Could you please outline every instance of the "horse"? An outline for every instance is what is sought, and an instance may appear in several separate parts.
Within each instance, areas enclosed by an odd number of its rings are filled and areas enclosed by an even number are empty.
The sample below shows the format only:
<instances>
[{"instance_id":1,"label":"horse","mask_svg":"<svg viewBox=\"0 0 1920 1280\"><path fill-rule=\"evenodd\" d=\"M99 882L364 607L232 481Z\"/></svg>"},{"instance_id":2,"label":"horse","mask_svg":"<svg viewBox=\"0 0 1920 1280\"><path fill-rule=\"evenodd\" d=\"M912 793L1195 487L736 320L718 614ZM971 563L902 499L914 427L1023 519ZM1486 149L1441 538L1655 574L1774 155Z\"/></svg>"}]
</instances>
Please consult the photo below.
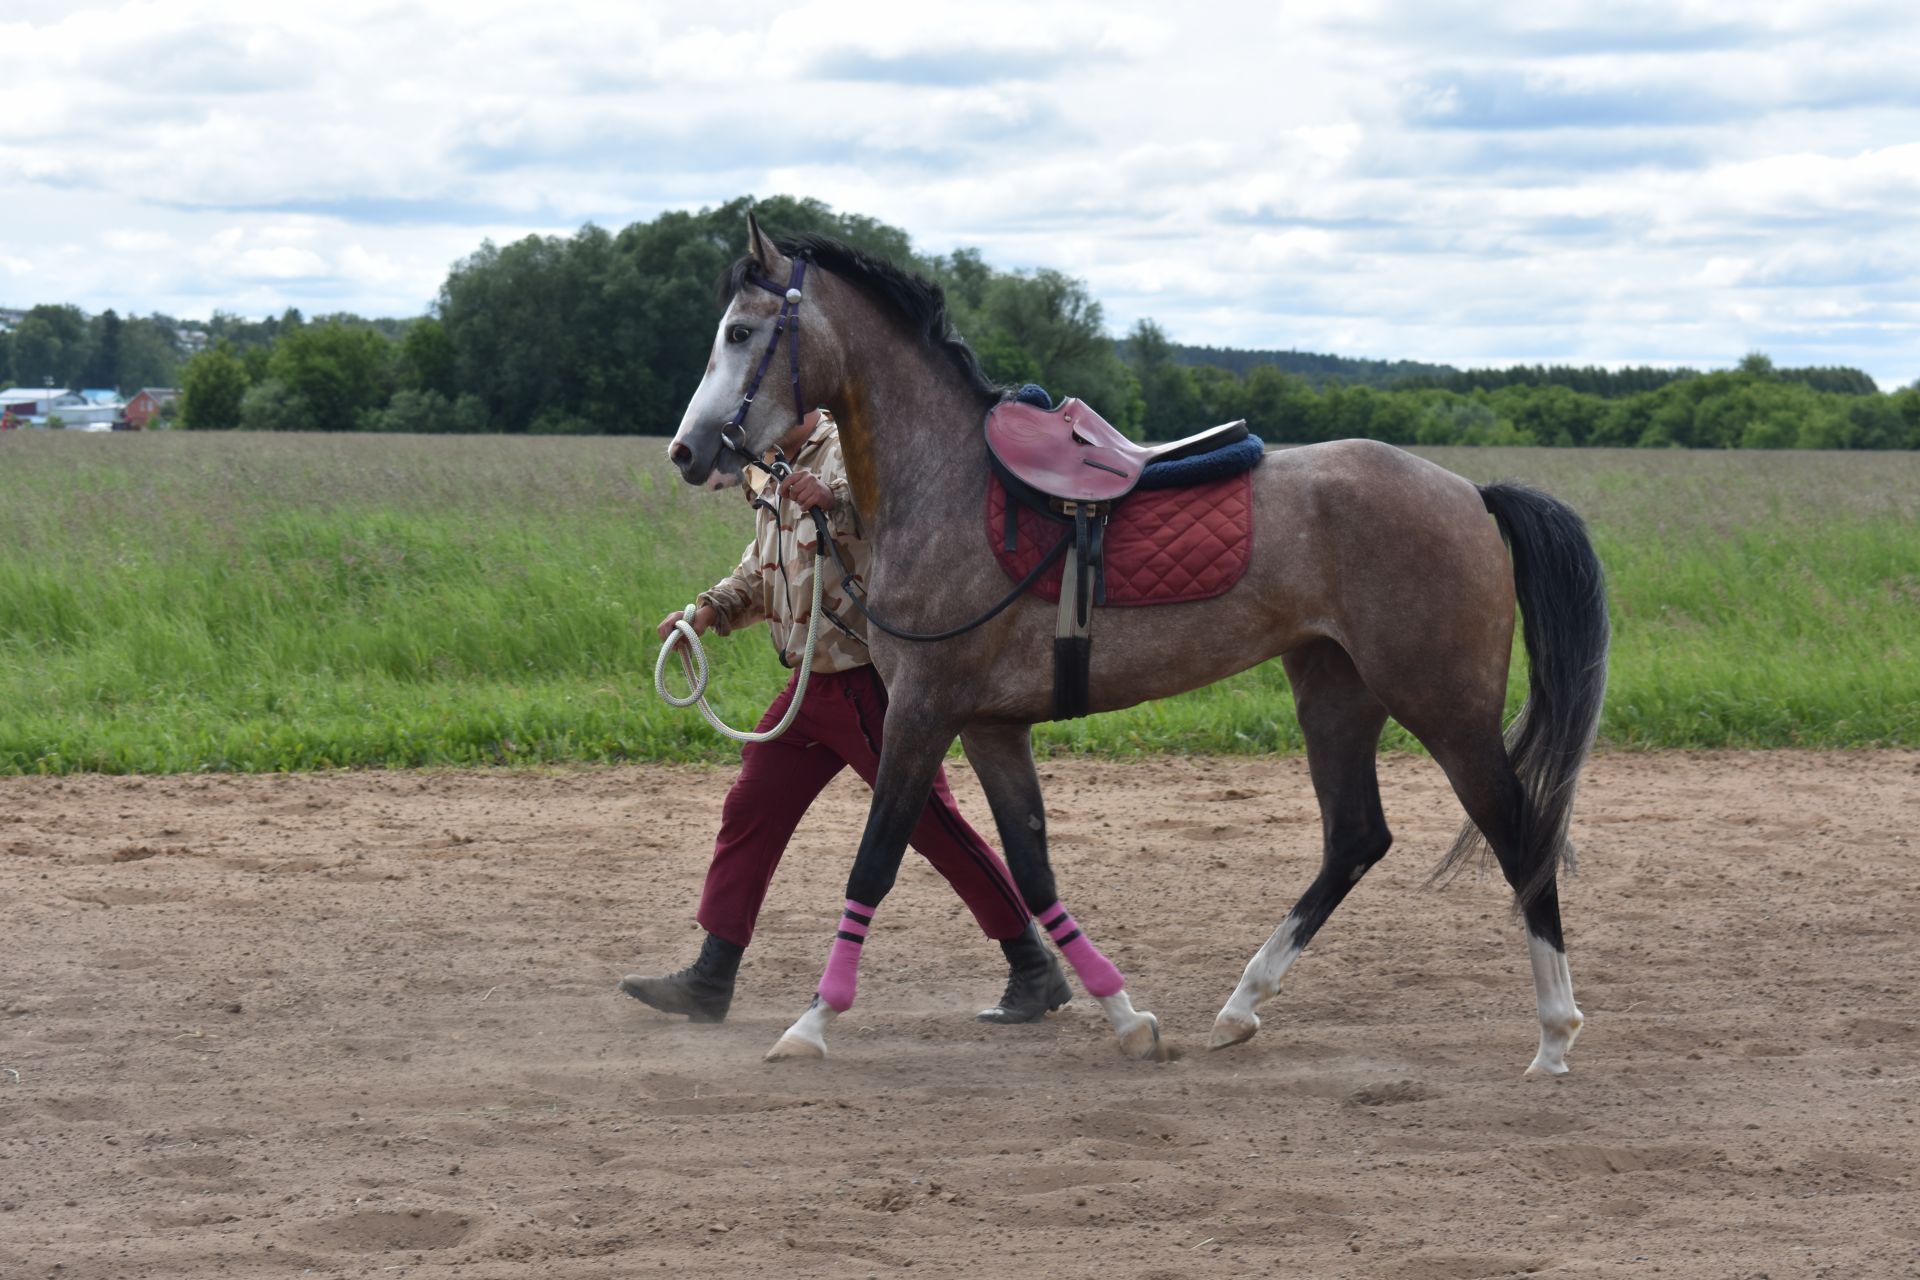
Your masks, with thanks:
<instances>
[{"instance_id":1,"label":"horse","mask_svg":"<svg viewBox=\"0 0 1920 1280\"><path fill-rule=\"evenodd\" d=\"M1247 571L1229 591L1205 601L1102 611L1086 689L1089 711L1110 711L1204 686L1278 656L1292 688L1323 828L1320 871L1248 964L1212 1026L1210 1049L1245 1043L1261 1026L1258 1010L1333 911L1392 845L1375 771L1379 738L1390 716L1413 734L1441 767L1468 818L1435 877L1490 849L1514 895L1534 978L1540 1040L1526 1074L1559 1075L1584 1020L1574 998L1557 896L1577 780L1594 741L1605 689L1609 624L1603 571L1580 516L1554 498L1518 484L1479 485L1386 443L1350 439L1267 452L1252 473L1254 542ZM1124 1055L1164 1057L1157 1018L1132 1004L1123 976L1064 907L1048 857L1045 813L1030 728L1053 717L1054 607L1027 594L976 624L1009 585L982 531L990 464L982 418L1006 397L954 329L938 284L823 235L771 239L749 214L746 251L721 282L722 313L707 366L667 452L688 485L725 488L792 426L784 396L756 394L784 339L795 410L824 405L838 421L856 506L871 537L871 656L890 693L879 772L817 997L765 1056L770 1060L824 1057L828 1027L854 1001L860 953L945 754L957 736L985 794L1017 889L1104 1011ZM1527 701L1508 732L1501 731L1518 605L1530 665Z\"/></svg>"}]
</instances>

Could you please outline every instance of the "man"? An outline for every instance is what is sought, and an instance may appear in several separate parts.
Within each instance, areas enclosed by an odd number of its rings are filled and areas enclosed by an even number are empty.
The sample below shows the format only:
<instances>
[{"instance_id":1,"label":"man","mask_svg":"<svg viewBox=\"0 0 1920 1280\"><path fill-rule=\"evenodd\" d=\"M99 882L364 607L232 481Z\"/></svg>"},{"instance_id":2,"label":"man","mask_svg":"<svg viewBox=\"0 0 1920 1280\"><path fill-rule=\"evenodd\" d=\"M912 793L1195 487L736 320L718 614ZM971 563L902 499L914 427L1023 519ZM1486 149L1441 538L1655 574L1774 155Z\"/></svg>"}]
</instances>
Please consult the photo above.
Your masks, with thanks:
<instances>
[{"instance_id":1,"label":"man","mask_svg":"<svg viewBox=\"0 0 1920 1280\"><path fill-rule=\"evenodd\" d=\"M778 862L807 807L841 769L849 765L871 786L877 772L887 696L864 643L865 619L847 606L839 566L827 559L821 607L839 615L848 630L821 619L810 684L800 712L783 737L744 747L741 770L724 803L721 825L696 918L708 934L695 964L663 978L629 974L620 984L623 992L654 1007L699 1022L721 1022L730 1007L737 969ZM796 468L777 496L762 472L749 470L748 498L764 497L779 513L759 507L754 538L733 573L699 598L690 625L701 635L712 629L723 636L765 619L786 667L797 668L806 639L817 533L806 511L821 507L855 577L863 577L871 554L850 494L835 422L824 410L814 410L778 444ZM959 814L942 769L911 843L949 881L988 937L999 940L1011 972L1000 1002L977 1015L982 1022L1035 1022L1071 998L1063 971L1044 947L1004 863ZM796 675L759 721L761 732L779 722L794 696ZM663 641L685 611L674 611L657 628Z\"/></svg>"}]
</instances>

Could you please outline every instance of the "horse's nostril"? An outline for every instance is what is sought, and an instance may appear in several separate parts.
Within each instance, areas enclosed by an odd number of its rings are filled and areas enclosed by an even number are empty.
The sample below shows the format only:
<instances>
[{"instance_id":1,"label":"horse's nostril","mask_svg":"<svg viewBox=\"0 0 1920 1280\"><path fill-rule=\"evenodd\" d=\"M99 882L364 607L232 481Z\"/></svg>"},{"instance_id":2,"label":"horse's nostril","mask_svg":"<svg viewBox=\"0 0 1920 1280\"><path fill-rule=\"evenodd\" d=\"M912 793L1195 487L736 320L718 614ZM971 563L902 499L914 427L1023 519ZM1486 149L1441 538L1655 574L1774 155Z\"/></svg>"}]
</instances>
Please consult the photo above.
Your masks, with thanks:
<instances>
[{"instance_id":1,"label":"horse's nostril","mask_svg":"<svg viewBox=\"0 0 1920 1280\"><path fill-rule=\"evenodd\" d=\"M692 451L687 445L678 441L676 441L670 445L669 452L670 461L677 466L683 466L692 460Z\"/></svg>"}]
</instances>

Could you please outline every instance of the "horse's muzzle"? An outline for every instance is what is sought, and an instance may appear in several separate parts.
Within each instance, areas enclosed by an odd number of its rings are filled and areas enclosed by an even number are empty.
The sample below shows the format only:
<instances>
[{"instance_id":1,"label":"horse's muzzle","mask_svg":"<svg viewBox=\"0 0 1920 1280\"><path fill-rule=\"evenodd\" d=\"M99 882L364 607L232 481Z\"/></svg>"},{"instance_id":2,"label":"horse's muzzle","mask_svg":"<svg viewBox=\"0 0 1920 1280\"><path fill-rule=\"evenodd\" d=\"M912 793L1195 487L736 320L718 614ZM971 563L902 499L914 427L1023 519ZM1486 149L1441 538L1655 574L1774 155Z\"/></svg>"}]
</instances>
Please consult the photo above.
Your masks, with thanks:
<instances>
[{"instance_id":1,"label":"horse's muzzle","mask_svg":"<svg viewBox=\"0 0 1920 1280\"><path fill-rule=\"evenodd\" d=\"M679 472L684 482L697 486L706 483L717 460L718 448L715 452L716 456L703 459L686 442L676 439L670 445L668 451L669 460Z\"/></svg>"},{"instance_id":2,"label":"horse's muzzle","mask_svg":"<svg viewBox=\"0 0 1920 1280\"><path fill-rule=\"evenodd\" d=\"M712 454L704 458L691 446L676 439L668 448L669 460L679 472L684 482L694 486L715 489L727 488L742 482L743 477L739 456L724 441L716 440Z\"/></svg>"}]
</instances>

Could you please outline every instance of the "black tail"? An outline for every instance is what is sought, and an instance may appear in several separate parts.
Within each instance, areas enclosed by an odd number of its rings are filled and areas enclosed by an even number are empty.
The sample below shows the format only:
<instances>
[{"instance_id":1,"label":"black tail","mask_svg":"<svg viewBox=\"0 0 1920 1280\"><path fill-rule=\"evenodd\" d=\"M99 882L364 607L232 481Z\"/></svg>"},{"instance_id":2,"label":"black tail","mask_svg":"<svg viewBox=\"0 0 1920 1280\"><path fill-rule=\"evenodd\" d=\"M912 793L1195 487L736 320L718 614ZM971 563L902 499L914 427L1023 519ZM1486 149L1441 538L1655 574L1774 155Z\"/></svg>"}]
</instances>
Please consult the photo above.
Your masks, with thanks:
<instances>
[{"instance_id":1,"label":"black tail","mask_svg":"<svg viewBox=\"0 0 1920 1280\"><path fill-rule=\"evenodd\" d=\"M1582 520L1571 508L1542 492L1510 482L1480 487L1482 497L1510 550L1530 672L1528 700L1506 735L1509 758L1522 783L1525 808L1522 820L1528 862L1537 869L1518 895L1522 905L1553 885L1562 864L1571 867L1574 853L1567 834L1578 775L1595 739L1605 691L1610 630L1604 573ZM1469 821L1442 864L1442 871L1455 868L1486 847L1483 834Z\"/></svg>"}]
</instances>

